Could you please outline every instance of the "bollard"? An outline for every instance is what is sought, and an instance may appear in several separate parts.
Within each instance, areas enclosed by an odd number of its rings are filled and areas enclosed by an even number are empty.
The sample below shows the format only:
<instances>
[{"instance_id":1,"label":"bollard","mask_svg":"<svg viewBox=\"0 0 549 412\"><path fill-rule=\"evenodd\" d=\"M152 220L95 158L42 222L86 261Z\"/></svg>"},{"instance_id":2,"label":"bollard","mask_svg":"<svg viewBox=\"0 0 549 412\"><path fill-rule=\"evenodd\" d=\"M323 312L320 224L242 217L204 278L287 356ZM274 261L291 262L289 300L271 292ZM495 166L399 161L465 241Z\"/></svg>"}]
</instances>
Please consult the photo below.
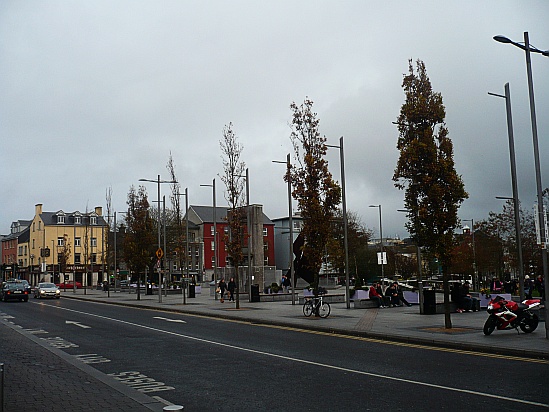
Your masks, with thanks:
<instances>
[{"instance_id":1,"label":"bollard","mask_svg":"<svg viewBox=\"0 0 549 412\"><path fill-rule=\"evenodd\" d=\"M170 405L163 408L163 411L175 411L184 410L184 407L180 405Z\"/></svg>"},{"instance_id":2,"label":"bollard","mask_svg":"<svg viewBox=\"0 0 549 412\"><path fill-rule=\"evenodd\" d=\"M0 412L3 412L4 410L4 363L0 363Z\"/></svg>"}]
</instances>

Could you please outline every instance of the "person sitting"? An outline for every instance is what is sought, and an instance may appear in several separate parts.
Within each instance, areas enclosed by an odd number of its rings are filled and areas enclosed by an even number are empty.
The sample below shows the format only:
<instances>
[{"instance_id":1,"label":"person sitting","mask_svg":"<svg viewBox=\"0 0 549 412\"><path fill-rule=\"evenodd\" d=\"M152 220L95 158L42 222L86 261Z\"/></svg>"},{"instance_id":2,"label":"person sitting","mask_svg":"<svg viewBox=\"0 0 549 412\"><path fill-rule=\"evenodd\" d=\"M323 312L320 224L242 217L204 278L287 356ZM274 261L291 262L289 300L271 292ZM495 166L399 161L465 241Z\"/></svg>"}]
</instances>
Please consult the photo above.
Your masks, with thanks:
<instances>
[{"instance_id":1,"label":"person sitting","mask_svg":"<svg viewBox=\"0 0 549 412\"><path fill-rule=\"evenodd\" d=\"M386 297L389 298L389 305L390 307L395 306L402 306L402 302L401 304L398 292L394 283L393 283L386 289L385 294Z\"/></svg>"},{"instance_id":2,"label":"person sitting","mask_svg":"<svg viewBox=\"0 0 549 412\"><path fill-rule=\"evenodd\" d=\"M398 283L399 282L393 282L393 284L395 287L396 288L399 299L402 303L409 307L413 305L407 301L404 297L403 292L401 288Z\"/></svg>"},{"instance_id":3,"label":"person sitting","mask_svg":"<svg viewBox=\"0 0 549 412\"><path fill-rule=\"evenodd\" d=\"M378 293L377 288L377 283L373 283L371 287L370 285L369 292L369 298L377 303L378 308L386 308L383 303L383 297Z\"/></svg>"},{"instance_id":4,"label":"person sitting","mask_svg":"<svg viewBox=\"0 0 549 412\"><path fill-rule=\"evenodd\" d=\"M463 286L460 282L456 282L451 291L451 298L452 302L456 303L457 307L457 312L462 313L466 311L470 311L472 307L472 300L470 296L465 294L465 290Z\"/></svg>"}]
</instances>

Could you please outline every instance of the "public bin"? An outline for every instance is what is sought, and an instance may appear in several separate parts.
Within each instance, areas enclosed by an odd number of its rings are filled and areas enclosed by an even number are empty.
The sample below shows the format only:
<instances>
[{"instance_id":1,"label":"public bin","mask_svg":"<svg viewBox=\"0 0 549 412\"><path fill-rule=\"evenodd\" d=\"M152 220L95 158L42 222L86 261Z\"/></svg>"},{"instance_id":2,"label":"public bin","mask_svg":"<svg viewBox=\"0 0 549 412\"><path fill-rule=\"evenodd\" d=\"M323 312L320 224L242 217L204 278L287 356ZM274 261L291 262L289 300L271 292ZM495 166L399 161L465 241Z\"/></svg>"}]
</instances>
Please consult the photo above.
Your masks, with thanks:
<instances>
[{"instance_id":1,"label":"public bin","mask_svg":"<svg viewBox=\"0 0 549 412\"><path fill-rule=\"evenodd\" d=\"M152 284L148 283L146 286L146 295L152 295L153 293L152 288Z\"/></svg>"},{"instance_id":2,"label":"public bin","mask_svg":"<svg viewBox=\"0 0 549 412\"><path fill-rule=\"evenodd\" d=\"M187 284L188 290L188 297L190 298L194 298L196 297L195 292L195 285L193 284L189 284L188 286Z\"/></svg>"},{"instance_id":3,"label":"public bin","mask_svg":"<svg viewBox=\"0 0 549 412\"><path fill-rule=\"evenodd\" d=\"M436 314L436 294L435 290L429 289L424 289L423 292L423 314L429 315Z\"/></svg>"},{"instance_id":4,"label":"public bin","mask_svg":"<svg viewBox=\"0 0 549 412\"><path fill-rule=\"evenodd\" d=\"M253 285L251 285L251 302L260 302L259 287L258 283Z\"/></svg>"}]
</instances>

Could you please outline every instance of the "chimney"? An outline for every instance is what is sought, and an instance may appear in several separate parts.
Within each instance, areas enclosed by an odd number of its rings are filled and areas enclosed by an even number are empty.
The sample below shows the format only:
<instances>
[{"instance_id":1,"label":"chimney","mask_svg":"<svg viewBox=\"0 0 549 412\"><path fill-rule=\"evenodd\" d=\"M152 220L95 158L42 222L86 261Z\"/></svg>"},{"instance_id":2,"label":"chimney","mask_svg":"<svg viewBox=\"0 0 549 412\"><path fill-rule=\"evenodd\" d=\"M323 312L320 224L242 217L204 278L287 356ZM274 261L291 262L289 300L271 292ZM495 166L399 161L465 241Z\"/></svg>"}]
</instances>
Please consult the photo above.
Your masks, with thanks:
<instances>
[{"instance_id":1,"label":"chimney","mask_svg":"<svg viewBox=\"0 0 549 412\"><path fill-rule=\"evenodd\" d=\"M95 208L95 212L98 216L102 216L102 207L100 206L96 206Z\"/></svg>"},{"instance_id":2,"label":"chimney","mask_svg":"<svg viewBox=\"0 0 549 412\"><path fill-rule=\"evenodd\" d=\"M40 203L35 205L35 215L39 215L42 214L42 206L44 206Z\"/></svg>"}]
</instances>

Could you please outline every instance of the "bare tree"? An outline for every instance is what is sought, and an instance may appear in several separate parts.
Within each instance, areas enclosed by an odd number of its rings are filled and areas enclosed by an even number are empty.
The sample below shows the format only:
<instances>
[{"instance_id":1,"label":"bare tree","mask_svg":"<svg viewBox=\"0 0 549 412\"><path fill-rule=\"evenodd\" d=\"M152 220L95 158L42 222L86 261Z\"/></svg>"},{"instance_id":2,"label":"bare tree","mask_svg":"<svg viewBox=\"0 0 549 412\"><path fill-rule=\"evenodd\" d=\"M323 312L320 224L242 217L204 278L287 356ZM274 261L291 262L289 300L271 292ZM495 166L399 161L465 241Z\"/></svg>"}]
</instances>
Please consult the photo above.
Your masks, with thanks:
<instances>
[{"instance_id":1,"label":"bare tree","mask_svg":"<svg viewBox=\"0 0 549 412\"><path fill-rule=\"evenodd\" d=\"M244 225L243 223L245 215L244 204L244 179L245 163L240 160L243 148L234 132L232 123L230 123L223 128L223 138L220 143L222 154L224 174L220 177L226 187L225 197L229 205L229 210L226 217L228 222L229 232L226 236L225 241L229 257L235 269L235 281L237 286L236 295L236 308L239 309L239 267L243 263Z\"/></svg>"}]
</instances>

